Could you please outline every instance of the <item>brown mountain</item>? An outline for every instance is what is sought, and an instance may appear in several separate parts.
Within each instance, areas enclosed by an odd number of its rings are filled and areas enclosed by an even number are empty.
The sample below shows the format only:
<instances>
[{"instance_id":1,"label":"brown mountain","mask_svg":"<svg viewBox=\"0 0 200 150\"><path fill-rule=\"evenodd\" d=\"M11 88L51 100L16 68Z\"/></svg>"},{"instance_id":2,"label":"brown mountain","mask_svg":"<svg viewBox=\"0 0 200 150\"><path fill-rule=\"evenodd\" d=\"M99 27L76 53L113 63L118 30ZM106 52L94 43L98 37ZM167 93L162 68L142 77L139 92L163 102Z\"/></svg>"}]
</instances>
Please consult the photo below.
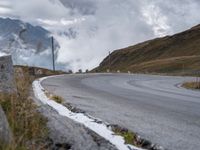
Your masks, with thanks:
<instances>
[{"instance_id":1,"label":"brown mountain","mask_svg":"<svg viewBox=\"0 0 200 150\"><path fill-rule=\"evenodd\" d=\"M111 67L111 71L115 72L115 71L119 70L122 72L128 72L126 71L145 73L156 73L181 74L193 75L198 73L200 73L200 24L188 30L171 36L168 36L151 40L132 46L122 49L114 51L110 56L110 60L108 55L99 66L94 71L104 72Z\"/></svg>"}]
</instances>

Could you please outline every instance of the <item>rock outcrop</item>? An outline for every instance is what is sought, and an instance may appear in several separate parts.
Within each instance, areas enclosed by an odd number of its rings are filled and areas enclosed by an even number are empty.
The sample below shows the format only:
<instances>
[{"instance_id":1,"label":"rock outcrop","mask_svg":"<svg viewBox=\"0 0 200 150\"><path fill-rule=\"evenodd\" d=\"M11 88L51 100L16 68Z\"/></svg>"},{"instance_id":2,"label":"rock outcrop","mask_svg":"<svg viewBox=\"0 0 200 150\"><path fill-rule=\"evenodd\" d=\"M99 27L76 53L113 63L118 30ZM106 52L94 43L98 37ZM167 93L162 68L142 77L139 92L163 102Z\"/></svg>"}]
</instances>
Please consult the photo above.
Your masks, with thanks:
<instances>
[{"instance_id":1,"label":"rock outcrop","mask_svg":"<svg viewBox=\"0 0 200 150\"><path fill-rule=\"evenodd\" d=\"M9 55L10 56L6 56L0 57L0 92L7 92L5 93L13 92L15 91L14 76L14 72L12 60L11 56Z\"/></svg>"},{"instance_id":2,"label":"rock outcrop","mask_svg":"<svg viewBox=\"0 0 200 150\"><path fill-rule=\"evenodd\" d=\"M9 144L12 140L12 133L9 127L9 125L6 117L3 110L2 109L1 105L0 107L0 145L7 144Z\"/></svg>"},{"instance_id":3,"label":"rock outcrop","mask_svg":"<svg viewBox=\"0 0 200 150\"><path fill-rule=\"evenodd\" d=\"M4 57L0 57L0 93L11 93L15 91L16 91L14 80L14 72L12 60L11 56L2 56ZM2 146L4 144L9 144L11 142L12 138L12 134L10 129L9 126L7 119L3 110L0 104L0 146Z\"/></svg>"}]
</instances>

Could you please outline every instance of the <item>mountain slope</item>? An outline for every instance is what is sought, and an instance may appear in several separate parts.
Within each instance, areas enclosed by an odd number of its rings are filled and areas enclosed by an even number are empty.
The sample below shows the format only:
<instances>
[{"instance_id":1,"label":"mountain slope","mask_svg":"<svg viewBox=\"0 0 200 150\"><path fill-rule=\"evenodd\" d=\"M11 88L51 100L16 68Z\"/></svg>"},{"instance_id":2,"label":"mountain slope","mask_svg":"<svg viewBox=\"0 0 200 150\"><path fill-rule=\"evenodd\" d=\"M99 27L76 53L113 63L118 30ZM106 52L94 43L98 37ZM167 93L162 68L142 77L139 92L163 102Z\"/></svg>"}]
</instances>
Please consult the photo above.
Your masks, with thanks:
<instances>
[{"instance_id":1,"label":"mountain slope","mask_svg":"<svg viewBox=\"0 0 200 150\"><path fill-rule=\"evenodd\" d=\"M110 67L112 71L120 70L126 72L126 71L141 72L169 73L182 74L180 73L188 74L192 74L197 72L200 68L200 25L199 25L181 33L176 34L172 36L168 36L161 38L159 38L141 43L134 46L132 46L122 49L114 51L110 56L110 64L109 61L109 56L104 59L100 66L95 69L97 71L104 71Z\"/></svg>"},{"instance_id":2,"label":"mountain slope","mask_svg":"<svg viewBox=\"0 0 200 150\"><path fill-rule=\"evenodd\" d=\"M0 18L0 55L7 54L12 54L14 64L23 65L27 65L45 67L50 67L52 62L51 57L51 41L50 32L39 26L34 26L28 23L25 23L19 20L12 19L8 18Z\"/></svg>"}]
</instances>

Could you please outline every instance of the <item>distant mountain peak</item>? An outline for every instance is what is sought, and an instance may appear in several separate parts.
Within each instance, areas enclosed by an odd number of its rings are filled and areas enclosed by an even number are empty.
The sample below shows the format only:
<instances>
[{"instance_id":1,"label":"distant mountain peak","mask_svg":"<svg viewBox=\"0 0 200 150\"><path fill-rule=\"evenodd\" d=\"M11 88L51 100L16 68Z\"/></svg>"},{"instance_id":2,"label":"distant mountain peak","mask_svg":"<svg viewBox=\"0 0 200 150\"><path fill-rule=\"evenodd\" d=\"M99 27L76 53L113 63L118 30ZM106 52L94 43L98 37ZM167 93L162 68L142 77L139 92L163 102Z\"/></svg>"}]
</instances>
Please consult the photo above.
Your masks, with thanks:
<instances>
[{"instance_id":1,"label":"distant mountain peak","mask_svg":"<svg viewBox=\"0 0 200 150\"><path fill-rule=\"evenodd\" d=\"M51 60L51 33L45 29L39 26L34 26L28 23L26 23L20 20L7 18L0 18L0 53L12 54L13 58L15 64L24 65L26 64L31 65L44 67L48 67L50 64ZM55 42L58 49L59 45L57 41ZM41 60L37 60L41 57L42 58Z\"/></svg>"}]
</instances>

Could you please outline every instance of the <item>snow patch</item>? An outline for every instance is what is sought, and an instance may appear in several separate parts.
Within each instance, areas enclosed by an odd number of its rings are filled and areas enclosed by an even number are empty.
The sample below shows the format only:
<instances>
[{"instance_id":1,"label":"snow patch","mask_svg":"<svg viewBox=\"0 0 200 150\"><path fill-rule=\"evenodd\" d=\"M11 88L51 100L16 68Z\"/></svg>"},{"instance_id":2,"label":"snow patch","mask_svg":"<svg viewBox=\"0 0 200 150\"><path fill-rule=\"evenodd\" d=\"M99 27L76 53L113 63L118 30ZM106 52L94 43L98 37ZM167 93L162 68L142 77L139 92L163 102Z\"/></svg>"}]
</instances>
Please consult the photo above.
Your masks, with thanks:
<instances>
[{"instance_id":1,"label":"snow patch","mask_svg":"<svg viewBox=\"0 0 200 150\"><path fill-rule=\"evenodd\" d=\"M52 77L45 77L34 81L32 86L33 86L34 93L36 97L37 98L44 104L46 104L53 108L54 109L62 116L68 117L69 118L75 121L84 125L88 128L104 138L114 145L120 150L143 150L143 149L135 147L136 146L125 144L125 139L121 136L116 135L112 130L108 128L106 124L102 123L100 124L95 122L95 119L93 119L89 117L82 113L76 113L72 112L64 106L48 98L45 93L45 89L41 86L41 82L46 79Z\"/></svg>"}]
</instances>

